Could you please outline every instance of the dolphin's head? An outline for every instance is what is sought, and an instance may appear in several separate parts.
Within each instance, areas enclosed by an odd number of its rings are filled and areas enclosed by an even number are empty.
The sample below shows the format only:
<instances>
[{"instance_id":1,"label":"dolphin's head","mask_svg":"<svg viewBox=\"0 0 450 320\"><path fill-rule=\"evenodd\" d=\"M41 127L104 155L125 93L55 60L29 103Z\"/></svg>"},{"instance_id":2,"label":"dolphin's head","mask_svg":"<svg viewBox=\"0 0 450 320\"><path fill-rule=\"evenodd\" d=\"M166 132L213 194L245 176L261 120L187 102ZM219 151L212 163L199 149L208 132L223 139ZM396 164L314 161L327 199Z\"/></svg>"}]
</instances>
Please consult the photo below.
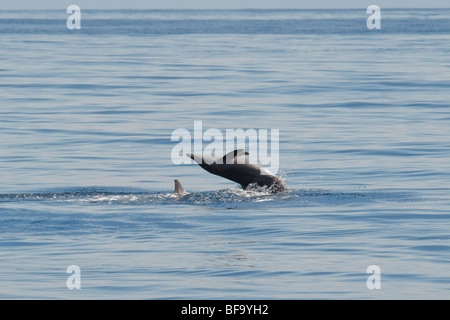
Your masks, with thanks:
<instances>
[{"instance_id":1,"label":"dolphin's head","mask_svg":"<svg viewBox=\"0 0 450 320\"><path fill-rule=\"evenodd\" d=\"M199 156L192 153L186 153L186 156L190 158L196 162L196 163L201 164L202 162L202 156Z\"/></svg>"},{"instance_id":2,"label":"dolphin's head","mask_svg":"<svg viewBox=\"0 0 450 320\"><path fill-rule=\"evenodd\" d=\"M216 159L216 158L208 156L204 156L191 153L187 153L186 156L192 159L198 164L206 169L207 167L211 167L211 165L215 165Z\"/></svg>"}]
</instances>

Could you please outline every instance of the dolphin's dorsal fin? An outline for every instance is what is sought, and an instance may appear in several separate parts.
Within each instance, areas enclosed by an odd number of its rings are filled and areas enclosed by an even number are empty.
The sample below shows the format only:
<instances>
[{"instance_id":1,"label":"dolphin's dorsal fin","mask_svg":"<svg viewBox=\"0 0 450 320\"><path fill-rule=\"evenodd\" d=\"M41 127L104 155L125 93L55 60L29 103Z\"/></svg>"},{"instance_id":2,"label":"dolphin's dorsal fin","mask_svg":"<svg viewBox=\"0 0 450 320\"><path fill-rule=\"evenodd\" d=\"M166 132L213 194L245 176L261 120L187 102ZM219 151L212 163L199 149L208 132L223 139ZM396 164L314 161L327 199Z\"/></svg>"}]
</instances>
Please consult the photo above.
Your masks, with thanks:
<instances>
[{"instance_id":1,"label":"dolphin's dorsal fin","mask_svg":"<svg viewBox=\"0 0 450 320\"><path fill-rule=\"evenodd\" d=\"M237 149L235 150L230 152L223 156L222 161L223 164L233 164L234 162L234 160L237 156L248 155L250 154L246 151L242 149Z\"/></svg>"},{"instance_id":2,"label":"dolphin's dorsal fin","mask_svg":"<svg viewBox=\"0 0 450 320\"><path fill-rule=\"evenodd\" d=\"M180 180L174 179L175 187L174 193L172 194L180 196L186 193L183 187L179 181Z\"/></svg>"}]
</instances>

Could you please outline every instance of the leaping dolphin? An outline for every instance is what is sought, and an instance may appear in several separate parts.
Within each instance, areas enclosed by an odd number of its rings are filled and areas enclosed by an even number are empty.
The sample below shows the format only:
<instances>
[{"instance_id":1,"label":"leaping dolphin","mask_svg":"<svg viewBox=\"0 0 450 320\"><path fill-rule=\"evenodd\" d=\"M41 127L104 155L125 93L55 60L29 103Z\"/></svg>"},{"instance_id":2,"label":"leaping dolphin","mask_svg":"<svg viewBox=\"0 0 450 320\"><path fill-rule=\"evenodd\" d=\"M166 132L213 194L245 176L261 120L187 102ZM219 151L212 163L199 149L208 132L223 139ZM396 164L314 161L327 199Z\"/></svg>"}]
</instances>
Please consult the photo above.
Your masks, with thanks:
<instances>
[{"instance_id":1,"label":"leaping dolphin","mask_svg":"<svg viewBox=\"0 0 450 320\"><path fill-rule=\"evenodd\" d=\"M222 157L217 157L201 156L190 153L185 154L192 159L204 169L211 173L225 178L238 183L245 189L250 186L256 184L261 187L267 187L272 193L285 192L287 189L283 180L275 175L265 168L250 162L248 158L238 158L239 156L248 155L249 153L241 149L232 151Z\"/></svg>"}]
</instances>

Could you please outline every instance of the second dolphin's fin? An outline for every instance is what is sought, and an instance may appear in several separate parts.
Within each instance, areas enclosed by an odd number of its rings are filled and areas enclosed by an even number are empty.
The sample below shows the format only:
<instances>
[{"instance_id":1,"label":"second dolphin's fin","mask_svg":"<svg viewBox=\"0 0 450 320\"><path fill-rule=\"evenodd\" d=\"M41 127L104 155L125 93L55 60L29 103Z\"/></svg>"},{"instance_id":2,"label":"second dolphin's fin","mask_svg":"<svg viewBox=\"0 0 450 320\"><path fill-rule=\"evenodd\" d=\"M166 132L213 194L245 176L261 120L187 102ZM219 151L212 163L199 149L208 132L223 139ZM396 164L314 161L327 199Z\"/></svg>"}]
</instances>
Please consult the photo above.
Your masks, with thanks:
<instances>
[{"instance_id":1,"label":"second dolphin's fin","mask_svg":"<svg viewBox=\"0 0 450 320\"><path fill-rule=\"evenodd\" d=\"M186 193L183 187L179 181L180 180L174 179L175 186L175 190L174 190L173 194L177 196L181 196L185 194L186 194Z\"/></svg>"}]
</instances>

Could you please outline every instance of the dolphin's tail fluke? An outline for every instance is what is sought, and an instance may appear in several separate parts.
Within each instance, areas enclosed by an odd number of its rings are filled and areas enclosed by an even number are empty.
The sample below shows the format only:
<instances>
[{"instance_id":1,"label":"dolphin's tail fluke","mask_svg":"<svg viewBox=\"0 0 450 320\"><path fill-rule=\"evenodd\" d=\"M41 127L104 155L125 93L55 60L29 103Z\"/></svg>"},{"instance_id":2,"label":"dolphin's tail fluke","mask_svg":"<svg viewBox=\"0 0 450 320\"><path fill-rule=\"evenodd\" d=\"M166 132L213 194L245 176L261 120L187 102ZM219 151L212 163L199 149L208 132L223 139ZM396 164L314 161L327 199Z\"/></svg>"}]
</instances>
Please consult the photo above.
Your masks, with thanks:
<instances>
[{"instance_id":1,"label":"dolphin's tail fluke","mask_svg":"<svg viewBox=\"0 0 450 320\"><path fill-rule=\"evenodd\" d=\"M177 196L181 196L185 194L186 194L186 193L183 187L179 181L180 180L174 179L175 187L174 193L173 194Z\"/></svg>"}]
</instances>

